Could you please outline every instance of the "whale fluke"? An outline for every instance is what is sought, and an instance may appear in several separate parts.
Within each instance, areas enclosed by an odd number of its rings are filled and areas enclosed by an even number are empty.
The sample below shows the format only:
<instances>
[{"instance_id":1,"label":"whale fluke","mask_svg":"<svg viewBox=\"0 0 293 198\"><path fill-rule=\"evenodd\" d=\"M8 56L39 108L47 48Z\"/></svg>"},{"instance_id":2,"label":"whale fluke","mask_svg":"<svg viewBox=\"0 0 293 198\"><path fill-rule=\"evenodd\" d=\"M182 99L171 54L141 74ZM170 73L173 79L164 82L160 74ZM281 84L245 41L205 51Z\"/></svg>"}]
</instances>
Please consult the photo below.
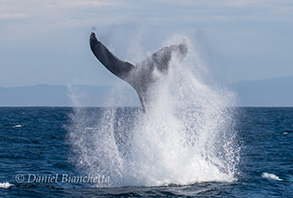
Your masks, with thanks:
<instances>
[{"instance_id":1,"label":"whale fluke","mask_svg":"<svg viewBox=\"0 0 293 198\"><path fill-rule=\"evenodd\" d=\"M90 38L90 47L92 51L98 60L111 72L118 77L127 82L135 89L138 95L144 111L146 113L148 100L149 100L148 91L150 84L157 80L161 75L155 75L153 71L157 71L164 75L168 73L169 66L172 56L176 56L177 60L182 61L186 57L188 49L187 46L187 42L184 40L179 44L166 47L162 48L140 63L138 63L134 66L133 64L126 61L122 61L110 52L96 37L95 33L92 31Z\"/></svg>"}]
</instances>

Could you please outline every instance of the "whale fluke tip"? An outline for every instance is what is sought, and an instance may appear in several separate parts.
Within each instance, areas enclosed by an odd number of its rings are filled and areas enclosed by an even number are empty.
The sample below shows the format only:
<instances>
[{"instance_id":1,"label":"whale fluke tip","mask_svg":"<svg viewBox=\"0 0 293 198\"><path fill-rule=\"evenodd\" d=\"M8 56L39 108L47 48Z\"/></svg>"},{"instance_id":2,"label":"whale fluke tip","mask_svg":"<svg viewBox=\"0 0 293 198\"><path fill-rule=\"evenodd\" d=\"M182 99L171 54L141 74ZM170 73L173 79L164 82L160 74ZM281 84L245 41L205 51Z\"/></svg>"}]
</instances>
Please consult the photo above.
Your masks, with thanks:
<instances>
[{"instance_id":1,"label":"whale fluke tip","mask_svg":"<svg viewBox=\"0 0 293 198\"><path fill-rule=\"evenodd\" d=\"M178 45L178 49L180 53L179 52L180 57L180 61L182 61L186 56L188 52L188 47L186 39L183 39L181 43Z\"/></svg>"},{"instance_id":2,"label":"whale fluke tip","mask_svg":"<svg viewBox=\"0 0 293 198\"><path fill-rule=\"evenodd\" d=\"M96 36L95 32L92 32L90 36L90 43L91 47L94 47L95 46L97 42L99 42L98 38Z\"/></svg>"},{"instance_id":3,"label":"whale fluke tip","mask_svg":"<svg viewBox=\"0 0 293 198\"><path fill-rule=\"evenodd\" d=\"M90 39L96 38L96 36L94 32L92 32L90 36Z\"/></svg>"},{"instance_id":4,"label":"whale fluke tip","mask_svg":"<svg viewBox=\"0 0 293 198\"><path fill-rule=\"evenodd\" d=\"M181 43L185 46L187 47L187 42L185 38L184 38Z\"/></svg>"}]
</instances>

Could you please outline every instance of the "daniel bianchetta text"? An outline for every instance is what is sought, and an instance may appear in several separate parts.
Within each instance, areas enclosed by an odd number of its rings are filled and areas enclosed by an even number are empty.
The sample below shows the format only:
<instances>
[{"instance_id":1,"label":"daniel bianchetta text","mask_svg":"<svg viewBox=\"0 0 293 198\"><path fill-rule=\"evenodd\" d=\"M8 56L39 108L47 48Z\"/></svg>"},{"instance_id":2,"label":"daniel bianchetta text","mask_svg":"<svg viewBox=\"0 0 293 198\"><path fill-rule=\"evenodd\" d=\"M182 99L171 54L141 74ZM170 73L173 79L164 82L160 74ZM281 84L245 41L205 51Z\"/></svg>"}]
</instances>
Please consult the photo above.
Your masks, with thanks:
<instances>
[{"instance_id":1,"label":"daniel bianchetta text","mask_svg":"<svg viewBox=\"0 0 293 198\"><path fill-rule=\"evenodd\" d=\"M46 175L26 174L17 174L15 178L16 182L21 183L87 183L100 184L104 184L106 185L110 183L110 178L109 176L99 175L93 175L89 174L84 176L77 176L70 174L50 174Z\"/></svg>"}]
</instances>

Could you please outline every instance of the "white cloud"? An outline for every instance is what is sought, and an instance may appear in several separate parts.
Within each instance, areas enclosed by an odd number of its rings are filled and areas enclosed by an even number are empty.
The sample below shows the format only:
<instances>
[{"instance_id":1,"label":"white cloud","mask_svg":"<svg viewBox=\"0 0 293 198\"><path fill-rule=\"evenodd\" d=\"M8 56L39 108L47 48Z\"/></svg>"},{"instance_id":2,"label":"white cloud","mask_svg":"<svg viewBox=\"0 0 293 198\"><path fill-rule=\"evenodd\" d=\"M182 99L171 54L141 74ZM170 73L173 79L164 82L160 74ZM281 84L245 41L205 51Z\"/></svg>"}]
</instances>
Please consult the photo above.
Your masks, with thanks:
<instances>
[{"instance_id":1,"label":"white cloud","mask_svg":"<svg viewBox=\"0 0 293 198\"><path fill-rule=\"evenodd\" d=\"M26 18L31 17L27 14L23 13L0 13L0 19L15 19Z\"/></svg>"},{"instance_id":2,"label":"white cloud","mask_svg":"<svg viewBox=\"0 0 293 198\"><path fill-rule=\"evenodd\" d=\"M81 9L85 9L89 8L89 9L116 6L120 4L113 1L82 0L84 1L78 0L48 0L44 1L34 0L25 0L27 1L19 0L0 0L0 13L0 17L8 19L11 18L21 18L29 16L36 17L47 20L46 19L62 17L67 16L65 17L69 18L76 13Z\"/></svg>"},{"instance_id":3,"label":"white cloud","mask_svg":"<svg viewBox=\"0 0 293 198\"><path fill-rule=\"evenodd\" d=\"M114 6L118 5L113 2L106 1L86 0L82 1L78 0L58 0L60 1L56 1L56 4L61 7L84 7L93 6L97 7L108 6Z\"/></svg>"},{"instance_id":4,"label":"white cloud","mask_svg":"<svg viewBox=\"0 0 293 198\"><path fill-rule=\"evenodd\" d=\"M167 34L191 32L200 28L206 31L212 41L213 47L222 50L227 59L227 67L235 68L235 72L231 73L233 80L237 80L241 74L235 76L241 65L237 66L237 61L249 57L251 67L257 65L252 62L257 58L250 58L256 54L260 57L256 60L266 60L273 56L276 60L285 55L289 57L293 45L291 41L293 14L293 5L292 0L206 0L152 0L146 1L130 0L32 0L0 0L0 35L5 35L0 38L1 45L4 52L13 44L20 46L17 42L21 41L29 47L35 42L35 46L44 45L46 49L64 49L58 45L66 46L66 53L72 53L73 49L69 49L70 43L78 41L83 44L73 43L76 50L87 48L87 35L91 30L92 26L96 26L97 31L101 35L105 34L113 43L121 43L121 49L125 49L124 43L133 38L132 33L137 26L150 29L147 38L149 42L143 44L149 46L154 40L158 41ZM267 54L274 54L274 46L279 46L281 55L271 56ZM273 64L269 60L263 64ZM56 58L56 68L58 65L58 58ZM16 54L11 51L12 57ZM52 47L54 43L59 46ZM73 61L72 65L77 64ZM65 53L65 50L59 53ZM290 61L288 57L288 66ZM248 66L243 64L244 68Z\"/></svg>"}]
</instances>

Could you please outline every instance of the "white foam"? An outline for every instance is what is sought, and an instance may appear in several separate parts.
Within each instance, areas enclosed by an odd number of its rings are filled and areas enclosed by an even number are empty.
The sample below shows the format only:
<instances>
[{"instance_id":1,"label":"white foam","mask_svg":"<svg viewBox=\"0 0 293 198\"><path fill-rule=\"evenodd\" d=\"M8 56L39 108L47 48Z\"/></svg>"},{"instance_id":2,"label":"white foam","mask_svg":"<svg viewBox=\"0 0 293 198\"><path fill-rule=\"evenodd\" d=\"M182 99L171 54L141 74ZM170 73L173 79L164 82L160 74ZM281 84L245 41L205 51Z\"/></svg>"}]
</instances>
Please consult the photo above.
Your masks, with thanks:
<instances>
[{"instance_id":1,"label":"white foam","mask_svg":"<svg viewBox=\"0 0 293 198\"><path fill-rule=\"evenodd\" d=\"M88 120L87 113L77 110L73 116L72 132L70 136L72 143L77 150L78 164L92 174L97 173L111 177L111 186L139 185L148 186L153 186L171 184L189 184L197 182L216 181L230 182L235 180L236 165L239 161L239 148L235 141L233 114L229 106L234 104L233 93L207 83L203 79L207 74L207 70L200 60L197 52L192 46L191 42L186 39L189 44L189 54L184 62L178 64L177 60L173 60L168 75L152 85L152 101L149 111L145 114L137 113L135 120L122 115L118 115L115 109L110 109L104 113L93 128L95 130L85 130L88 124L83 121ZM124 141L117 141L120 137ZM174 43L172 38L170 44Z\"/></svg>"},{"instance_id":2,"label":"white foam","mask_svg":"<svg viewBox=\"0 0 293 198\"><path fill-rule=\"evenodd\" d=\"M13 126L13 128L19 128L23 126L24 125L17 125Z\"/></svg>"},{"instance_id":3,"label":"white foam","mask_svg":"<svg viewBox=\"0 0 293 198\"><path fill-rule=\"evenodd\" d=\"M264 178L273 180L282 181L284 180L280 178L277 176L277 175L265 172L264 173L263 172L261 176Z\"/></svg>"},{"instance_id":4,"label":"white foam","mask_svg":"<svg viewBox=\"0 0 293 198\"><path fill-rule=\"evenodd\" d=\"M0 183L0 188L8 188L12 186L13 186L15 185L8 183L10 182L6 182L4 183Z\"/></svg>"}]
</instances>

